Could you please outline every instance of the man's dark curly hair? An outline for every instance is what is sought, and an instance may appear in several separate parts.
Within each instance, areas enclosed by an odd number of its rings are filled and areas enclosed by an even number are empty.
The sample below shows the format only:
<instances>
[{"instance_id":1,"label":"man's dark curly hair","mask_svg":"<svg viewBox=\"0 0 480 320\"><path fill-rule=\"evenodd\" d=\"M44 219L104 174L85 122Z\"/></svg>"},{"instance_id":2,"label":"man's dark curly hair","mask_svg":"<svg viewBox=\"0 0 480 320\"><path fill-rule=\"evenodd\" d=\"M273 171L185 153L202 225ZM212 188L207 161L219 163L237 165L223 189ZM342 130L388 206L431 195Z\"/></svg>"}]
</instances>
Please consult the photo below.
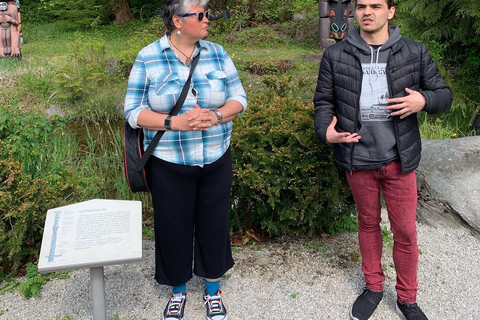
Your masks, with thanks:
<instances>
[{"instance_id":1,"label":"man's dark curly hair","mask_svg":"<svg viewBox=\"0 0 480 320\"><path fill-rule=\"evenodd\" d=\"M389 9L394 6L394 0L385 0L387 4ZM357 1L358 0L354 0L354 4L356 5Z\"/></svg>"}]
</instances>

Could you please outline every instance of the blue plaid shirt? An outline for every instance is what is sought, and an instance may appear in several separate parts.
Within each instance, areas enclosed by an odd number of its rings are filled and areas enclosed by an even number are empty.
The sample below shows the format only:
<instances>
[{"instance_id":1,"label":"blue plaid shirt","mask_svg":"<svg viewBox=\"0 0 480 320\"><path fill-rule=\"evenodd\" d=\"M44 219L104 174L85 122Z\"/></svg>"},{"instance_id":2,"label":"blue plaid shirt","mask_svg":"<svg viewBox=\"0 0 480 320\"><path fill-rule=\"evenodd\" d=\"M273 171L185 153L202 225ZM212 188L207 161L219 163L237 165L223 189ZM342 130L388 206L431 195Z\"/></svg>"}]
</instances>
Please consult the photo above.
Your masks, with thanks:
<instances>
[{"instance_id":1,"label":"blue plaid shirt","mask_svg":"<svg viewBox=\"0 0 480 320\"><path fill-rule=\"evenodd\" d=\"M170 46L166 35L159 40L147 46L140 51L133 66L129 79L125 101L124 114L132 128L139 128L137 121L140 112L146 109L165 114L169 113L175 104L189 75L190 68L183 64ZM201 39L196 46L194 57L201 50L200 58L193 73L189 92L183 106L179 112L180 115L194 108L195 104L213 110L222 106L229 100L235 100L241 103L245 112L247 105L246 95L233 62L222 46ZM201 166L212 163L219 159L229 147L232 129L232 121L210 127L207 131L178 131L172 130L166 131L152 154L159 158L172 163L193 166ZM147 148L157 131L144 129L145 136L143 148Z\"/></svg>"}]
</instances>

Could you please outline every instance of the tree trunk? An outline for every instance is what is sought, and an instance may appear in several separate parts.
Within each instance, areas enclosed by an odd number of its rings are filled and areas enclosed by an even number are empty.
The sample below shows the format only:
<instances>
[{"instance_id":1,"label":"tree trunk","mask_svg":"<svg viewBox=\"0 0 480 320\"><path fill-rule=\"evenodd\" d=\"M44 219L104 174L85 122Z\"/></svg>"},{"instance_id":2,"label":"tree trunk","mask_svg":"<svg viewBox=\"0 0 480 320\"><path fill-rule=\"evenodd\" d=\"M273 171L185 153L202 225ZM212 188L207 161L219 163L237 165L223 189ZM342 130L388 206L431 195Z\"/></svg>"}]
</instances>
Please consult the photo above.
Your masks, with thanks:
<instances>
[{"instance_id":1,"label":"tree trunk","mask_svg":"<svg viewBox=\"0 0 480 320\"><path fill-rule=\"evenodd\" d=\"M133 13L132 13L126 0L110 0L110 2L113 8L113 10L115 14L115 23L126 23L134 20L134 18Z\"/></svg>"}]
</instances>

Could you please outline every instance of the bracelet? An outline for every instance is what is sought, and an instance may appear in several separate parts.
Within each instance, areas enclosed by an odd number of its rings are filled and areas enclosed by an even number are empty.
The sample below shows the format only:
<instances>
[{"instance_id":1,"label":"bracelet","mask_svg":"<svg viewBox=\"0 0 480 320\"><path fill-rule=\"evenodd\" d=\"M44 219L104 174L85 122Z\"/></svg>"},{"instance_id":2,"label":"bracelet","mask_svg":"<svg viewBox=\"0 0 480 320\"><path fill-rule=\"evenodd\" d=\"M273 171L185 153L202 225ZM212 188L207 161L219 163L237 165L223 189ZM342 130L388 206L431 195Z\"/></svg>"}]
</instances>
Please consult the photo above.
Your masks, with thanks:
<instances>
[{"instance_id":1,"label":"bracelet","mask_svg":"<svg viewBox=\"0 0 480 320\"><path fill-rule=\"evenodd\" d=\"M221 112L217 109L213 110L213 111L215 114L217 118L218 122L218 123L222 123L223 119L223 116Z\"/></svg>"}]
</instances>

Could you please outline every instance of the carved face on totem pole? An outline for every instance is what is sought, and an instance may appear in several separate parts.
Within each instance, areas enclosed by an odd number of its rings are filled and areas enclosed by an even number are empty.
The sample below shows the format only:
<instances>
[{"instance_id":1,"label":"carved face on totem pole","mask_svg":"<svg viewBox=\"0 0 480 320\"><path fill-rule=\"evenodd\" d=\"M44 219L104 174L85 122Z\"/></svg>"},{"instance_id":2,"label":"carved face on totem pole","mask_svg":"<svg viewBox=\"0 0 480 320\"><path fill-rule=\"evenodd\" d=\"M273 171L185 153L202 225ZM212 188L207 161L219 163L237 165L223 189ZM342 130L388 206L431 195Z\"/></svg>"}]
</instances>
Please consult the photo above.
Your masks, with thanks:
<instances>
[{"instance_id":1,"label":"carved face on totem pole","mask_svg":"<svg viewBox=\"0 0 480 320\"><path fill-rule=\"evenodd\" d=\"M334 1L330 1L330 11L331 29L332 37L337 40L341 40L345 38L346 33L347 29L347 24L348 12L346 3L340 1L336 2Z\"/></svg>"},{"instance_id":2,"label":"carved face on totem pole","mask_svg":"<svg viewBox=\"0 0 480 320\"><path fill-rule=\"evenodd\" d=\"M353 4L351 0L319 0L320 34L320 40L321 46L325 48L333 44L338 41L345 40L350 29L353 28Z\"/></svg>"}]
</instances>

